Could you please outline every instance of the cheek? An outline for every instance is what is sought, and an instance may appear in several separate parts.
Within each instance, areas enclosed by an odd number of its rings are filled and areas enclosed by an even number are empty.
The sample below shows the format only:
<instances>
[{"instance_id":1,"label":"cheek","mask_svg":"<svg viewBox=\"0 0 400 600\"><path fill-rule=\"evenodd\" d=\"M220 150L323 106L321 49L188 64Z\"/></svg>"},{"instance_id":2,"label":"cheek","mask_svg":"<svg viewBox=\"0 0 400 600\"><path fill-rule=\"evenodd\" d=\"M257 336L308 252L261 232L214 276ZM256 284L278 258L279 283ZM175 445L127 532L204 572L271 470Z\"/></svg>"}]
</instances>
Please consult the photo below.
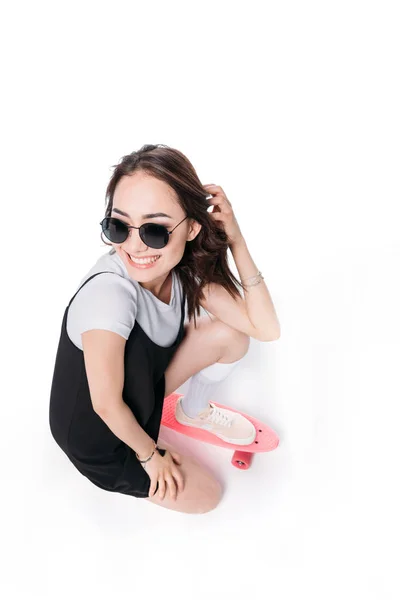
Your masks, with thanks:
<instances>
[{"instance_id":1,"label":"cheek","mask_svg":"<svg viewBox=\"0 0 400 600\"><path fill-rule=\"evenodd\" d=\"M165 255L174 256L183 252L185 244L184 238L177 236L174 238L174 232L168 239L167 245L159 251L164 252Z\"/></svg>"},{"instance_id":2,"label":"cheek","mask_svg":"<svg viewBox=\"0 0 400 600\"><path fill-rule=\"evenodd\" d=\"M172 247L172 243L171 245L171 255L176 263L180 261L184 254L186 246L186 242L185 239L181 239L183 240L178 240Z\"/></svg>"},{"instance_id":3,"label":"cheek","mask_svg":"<svg viewBox=\"0 0 400 600\"><path fill-rule=\"evenodd\" d=\"M179 241L179 243L172 244L172 239L163 250L162 248L161 252L163 252L162 258L163 260L163 264L167 270L171 270L178 264L179 264L184 254L185 248L185 242Z\"/></svg>"}]
</instances>

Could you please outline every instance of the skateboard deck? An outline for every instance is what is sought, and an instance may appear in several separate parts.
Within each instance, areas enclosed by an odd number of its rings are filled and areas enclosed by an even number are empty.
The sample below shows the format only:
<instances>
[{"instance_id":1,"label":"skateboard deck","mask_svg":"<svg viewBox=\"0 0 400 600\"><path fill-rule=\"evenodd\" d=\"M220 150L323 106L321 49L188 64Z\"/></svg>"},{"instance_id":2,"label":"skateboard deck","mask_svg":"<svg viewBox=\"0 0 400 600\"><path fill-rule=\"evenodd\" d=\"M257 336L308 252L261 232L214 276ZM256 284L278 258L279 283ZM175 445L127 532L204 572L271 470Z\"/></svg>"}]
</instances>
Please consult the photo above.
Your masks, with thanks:
<instances>
[{"instance_id":1,"label":"skateboard deck","mask_svg":"<svg viewBox=\"0 0 400 600\"><path fill-rule=\"evenodd\" d=\"M241 414L254 425L257 433L255 439L251 444L243 445L239 445L226 442L207 430L180 424L175 417L175 410L176 404L183 394L173 393L164 398L163 412L162 413L161 424L168 428L198 440L218 446L224 447L233 450L232 464L239 469L248 469L250 466L255 453L273 451L279 444L279 438L276 432L264 423L240 411L212 401L215 406Z\"/></svg>"}]
</instances>

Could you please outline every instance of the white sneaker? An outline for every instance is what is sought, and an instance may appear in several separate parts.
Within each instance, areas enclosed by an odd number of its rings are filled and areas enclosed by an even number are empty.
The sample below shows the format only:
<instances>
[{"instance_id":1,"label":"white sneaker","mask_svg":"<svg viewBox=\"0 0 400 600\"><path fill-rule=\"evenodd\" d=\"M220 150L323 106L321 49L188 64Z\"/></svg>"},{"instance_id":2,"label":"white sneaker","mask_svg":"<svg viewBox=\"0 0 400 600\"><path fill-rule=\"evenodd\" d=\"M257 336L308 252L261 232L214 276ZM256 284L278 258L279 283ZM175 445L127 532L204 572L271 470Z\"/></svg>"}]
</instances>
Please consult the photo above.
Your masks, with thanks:
<instances>
[{"instance_id":1,"label":"white sneaker","mask_svg":"<svg viewBox=\"0 0 400 600\"><path fill-rule=\"evenodd\" d=\"M210 402L208 407L194 418L192 418L185 414L182 408L181 403L181 397L176 404L175 415L176 420L182 425L204 429L215 435L224 441L230 443L237 445L249 445L256 439L256 430L253 424L242 415L228 409L223 409L216 406Z\"/></svg>"}]
</instances>

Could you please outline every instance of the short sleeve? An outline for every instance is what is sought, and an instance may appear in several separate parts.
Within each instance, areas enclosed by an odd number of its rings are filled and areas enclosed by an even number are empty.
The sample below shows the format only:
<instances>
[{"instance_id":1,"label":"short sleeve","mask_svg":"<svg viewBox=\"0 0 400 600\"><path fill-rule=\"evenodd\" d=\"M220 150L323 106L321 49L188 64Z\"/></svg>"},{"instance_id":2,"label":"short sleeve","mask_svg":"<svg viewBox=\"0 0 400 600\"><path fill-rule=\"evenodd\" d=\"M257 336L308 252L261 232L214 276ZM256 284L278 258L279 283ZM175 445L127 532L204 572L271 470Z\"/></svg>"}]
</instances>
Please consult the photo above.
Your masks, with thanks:
<instances>
[{"instance_id":1,"label":"short sleeve","mask_svg":"<svg viewBox=\"0 0 400 600\"><path fill-rule=\"evenodd\" d=\"M97 275L85 284L79 291L71 303L68 311L67 326L67 333L71 340L77 347L82 348L81 334L88 330L99 329L111 331L121 335L124 339L128 338L134 326L137 312L137 291L131 281L113 273L102 273L101 275Z\"/></svg>"}]
</instances>

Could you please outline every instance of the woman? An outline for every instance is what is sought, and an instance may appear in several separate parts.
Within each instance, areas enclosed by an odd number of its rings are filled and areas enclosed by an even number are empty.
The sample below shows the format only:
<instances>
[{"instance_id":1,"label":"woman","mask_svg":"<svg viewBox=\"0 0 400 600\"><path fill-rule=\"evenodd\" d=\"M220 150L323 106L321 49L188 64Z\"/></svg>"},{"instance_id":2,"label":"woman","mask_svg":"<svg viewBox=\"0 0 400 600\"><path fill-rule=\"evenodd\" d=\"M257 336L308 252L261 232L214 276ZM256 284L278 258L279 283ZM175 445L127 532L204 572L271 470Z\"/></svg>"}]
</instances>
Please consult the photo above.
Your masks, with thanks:
<instances>
[{"instance_id":1,"label":"woman","mask_svg":"<svg viewBox=\"0 0 400 600\"><path fill-rule=\"evenodd\" d=\"M233 411L219 409L208 400L211 392L247 352L250 337L261 340L278 339L279 325L268 291L249 254L228 200L219 185L202 186L192 165L182 153L165 145L145 145L138 151L123 157L115 169L107 188L105 216L101 223L102 232L110 242L111 250L102 256L85 276L65 310L55 364L50 401L50 429L55 440L79 472L100 488L141 498L173 510L190 513L202 513L213 509L221 498L221 487L218 481L194 459L179 454L169 445L157 446L164 399L192 376L189 390L176 409L176 419L189 426L206 428L219 437L237 444L250 444L255 436L254 425ZM244 302L234 282L243 287L229 270L227 260L228 246L234 255L247 297ZM201 306L213 314L196 319ZM213 213L207 210L213 204Z\"/></svg>"}]
</instances>

